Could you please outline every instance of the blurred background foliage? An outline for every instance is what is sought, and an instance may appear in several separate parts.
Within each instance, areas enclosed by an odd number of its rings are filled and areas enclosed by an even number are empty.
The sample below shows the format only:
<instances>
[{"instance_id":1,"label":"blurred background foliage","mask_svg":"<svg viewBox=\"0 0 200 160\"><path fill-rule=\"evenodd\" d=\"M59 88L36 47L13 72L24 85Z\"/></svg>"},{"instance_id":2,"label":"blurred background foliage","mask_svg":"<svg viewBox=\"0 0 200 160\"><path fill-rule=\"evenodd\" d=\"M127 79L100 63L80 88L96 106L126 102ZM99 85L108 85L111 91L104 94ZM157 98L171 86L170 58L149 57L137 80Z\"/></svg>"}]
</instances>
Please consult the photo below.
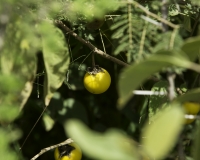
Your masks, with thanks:
<instances>
[{"instance_id":1,"label":"blurred background foliage","mask_svg":"<svg viewBox=\"0 0 200 160\"><path fill-rule=\"evenodd\" d=\"M200 160L199 150L200 139L198 134L200 129L198 115L196 121L188 125L184 124L184 111L181 103L188 101L200 103L200 67L199 63L200 25L200 5L199 0L156 0L152 1L138 0L133 1L109 0L101 0L97 1L91 0L1 0L0 11L0 158L7 160L23 160L30 159L42 149L61 142L70 137L79 144L83 151L83 160L97 159L114 160L164 159L168 160L175 159ZM128 68L112 62L97 54L95 56L96 63L110 73L112 81L110 87L105 93L98 95L91 94L83 87L83 78L86 71L92 64L92 51L58 25L55 21L60 21L86 41L88 41L104 52L128 64ZM173 100L169 99L169 95L133 95L133 89L168 92L172 85L169 81L170 74L176 75L174 82L176 94ZM37 159L46 160L53 160L53 151L49 151ZM27 134L29 136L24 144ZM167 18L167 23L162 19ZM34 129L29 133L35 124Z\"/></svg>"}]
</instances>

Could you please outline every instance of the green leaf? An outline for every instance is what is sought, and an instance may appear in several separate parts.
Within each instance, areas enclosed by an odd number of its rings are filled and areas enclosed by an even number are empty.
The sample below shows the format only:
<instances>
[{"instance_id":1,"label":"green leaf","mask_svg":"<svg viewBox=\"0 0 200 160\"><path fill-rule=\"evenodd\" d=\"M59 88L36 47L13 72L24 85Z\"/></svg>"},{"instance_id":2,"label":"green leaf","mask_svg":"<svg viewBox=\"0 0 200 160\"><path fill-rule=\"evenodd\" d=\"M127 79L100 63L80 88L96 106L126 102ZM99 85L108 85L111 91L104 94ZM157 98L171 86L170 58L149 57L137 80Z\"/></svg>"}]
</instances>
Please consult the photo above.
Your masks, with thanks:
<instances>
[{"instance_id":1,"label":"green leaf","mask_svg":"<svg viewBox=\"0 0 200 160\"><path fill-rule=\"evenodd\" d=\"M36 52L39 46L39 39L37 35L36 37L36 30L32 29L32 30L29 29L33 26L30 24L26 23L19 18L14 21L8 25L6 29L5 42L1 54L1 67L0 65L2 76L9 76L17 80L15 84L19 88L14 92L9 92L8 95L13 95L13 99L18 99L18 101L12 101L11 99L9 103L13 103L14 106L19 105L21 110L22 109L27 100L31 93L33 85L34 77L35 76L37 63L36 58ZM8 89L12 86L9 86L14 84L11 79L6 79L10 81L4 81L4 86L3 84L1 85ZM10 85L6 85L7 83L11 83Z\"/></svg>"},{"instance_id":2,"label":"green leaf","mask_svg":"<svg viewBox=\"0 0 200 160\"><path fill-rule=\"evenodd\" d=\"M192 150L193 148L193 156L194 160L199 160L200 158L200 154L199 150L200 146L200 125L199 125L195 134L194 143Z\"/></svg>"},{"instance_id":3,"label":"green leaf","mask_svg":"<svg viewBox=\"0 0 200 160\"><path fill-rule=\"evenodd\" d=\"M168 101L168 96L166 95L151 95L149 101L149 123L152 123L154 120L154 116L158 111L162 109L169 100ZM167 81L160 81L156 83L155 83L151 90L152 91L163 92L167 93L169 84L168 83Z\"/></svg>"},{"instance_id":4,"label":"green leaf","mask_svg":"<svg viewBox=\"0 0 200 160\"><path fill-rule=\"evenodd\" d=\"M189 38L186 40L181 48L188 56L189 57L191 61L195 61L195 60L198 56L199 54L200 56L200 44L199 46L200 42L200 36L196 37Z\"/></svg>"},{"instance_id":5,"label":"green leaf","mask_svg":"<svg viewBox=\"0 0 200 160\"><path fill-rule=\"evenodd\" d=\"M128 67L123 70L120 76L119 83L119 97L118 104L120 108L131 98L133 94L133 90L137 89L139 86L153 74L161 70L165 67L167 67L176 66L195 70L196 71L200 72L200 68L199 65L197 65L189 61L187 57L183 52L179 51L174 51L162 50L164 51L160 51L155 54L154 54L145 60L138 63L135 63Z\"/></svg>"},{"instance_id":6,"label":"green leaf","mask_svg":"<svg viewBox=\"0 0 200 160\"><path fill-rule=\"evenodd\" d=\"M152 159L160 159L164 158L173 147L176 143L176 141L179 135L181 130L184 123L184 113L182 109L179 105L175 104L172 105L172 106L157 113L155 119L154 123L150 124L147 123L142 133L141 138L143 148Z\"/></svg>"},{"instance_id":7,"label":"green leaf","mask_svg":"<svg viewBox=\"0 0 200 160\"><path fill-rule=\"evenodd\" d=\"M1 140L0 147L0 154L2 158L3 156L3 159L10 160L14 160L18 159L15 157L18 157L18 154L12 150L9 144L9 143L14 141L20 137L21 137L21 133L17 130L13 130L9 132L6 130L0 129L0 142Z\"/></svg>"},{"instance_id":8,"label":"green leaf","mask_svg":"<svg viewBox=\"0 0 200 160\"><path fill-rule=\"evenodd\" d=\"M174 99L174 102L178 102L182 103L190 101L199 102L200 102L200 97L199 99L200 92L200 88L197 88L190 90L184 94Z\"/></svg>"},{"instance_id":9,"label":"green leaf","mask_svg":"<svg viewBox=\"0 0 200 160\"><path fill-rule=\"evenodd\" d=\"M46 131L50 131L53 127L55 123L55 122L48 114L44 114L42 118L45 128Z\"/></svg>"},{"instance_id":10,"label":"green leaf","mask_svg":"<svg viewBox=\"0 0 200 160\"><path fill-rule=\"evenodd\" d=\"M48 106L51 99L54 93L62 84L65 78L66 73L69 65L69 53L68 48L65 43L65 39L63 33L57 28L50 23L45 22L41 24L39 28L42 36L43 53L44 61L46 72L45 76L44 89L44 93L45 105L47 105Z\"/></svg>"},{"instance_id":11,"label":"green leaf","mask_svg":"<svg viewBox=\"0 0 200 160\"><path fill-rule=\"evenodd\" d=\"M139 159L138 152L136 148L136 144L129 138L120 132L120 131L112 129L103 134L92 131L88 128L81 122L77 120L69 120L64 125L66 133L73 139L77 142L85 154L93 159L108 160L108 159L119 160L125 159L126 160L137 160Z\"/></svg>"}]
</instances>

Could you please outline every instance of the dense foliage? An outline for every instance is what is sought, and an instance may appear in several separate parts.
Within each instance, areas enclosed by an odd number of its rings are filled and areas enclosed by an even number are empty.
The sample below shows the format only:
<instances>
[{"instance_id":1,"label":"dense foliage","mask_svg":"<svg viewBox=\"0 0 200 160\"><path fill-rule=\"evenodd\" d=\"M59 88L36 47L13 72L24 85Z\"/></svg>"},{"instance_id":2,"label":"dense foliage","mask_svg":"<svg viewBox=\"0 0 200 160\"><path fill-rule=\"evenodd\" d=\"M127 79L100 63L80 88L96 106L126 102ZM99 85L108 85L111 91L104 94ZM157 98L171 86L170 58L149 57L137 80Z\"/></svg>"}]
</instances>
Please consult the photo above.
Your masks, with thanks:
<instances>
[{"instance_id":1,"label":"dense foliage","mask_svg":"<svg viewBox=\"0 0 200 160\"><path fill-rule=\"evenodd\" d=\"M78 143L83 152L83 160L95 159L114 160L167 159L179 159L196 160L200 159L200 130L198 113L191 115L186 115L183 105L186 102L200 103L200 17L200 0L117 0L17 0L1 0L0 5L0 158L6 160L21 160L30 159L42 149L71 138ZM107 70L111 77L111 84L108 90L101 94L92 94L84 88L83 79L88 67L94 67L95 64ZM52 150L41 155L38 159L54 159ZM136 95L138 90L157 92L165 94L143 95ZM184 116L193 119L186 124Z\"/></svg>"}]
</instances>

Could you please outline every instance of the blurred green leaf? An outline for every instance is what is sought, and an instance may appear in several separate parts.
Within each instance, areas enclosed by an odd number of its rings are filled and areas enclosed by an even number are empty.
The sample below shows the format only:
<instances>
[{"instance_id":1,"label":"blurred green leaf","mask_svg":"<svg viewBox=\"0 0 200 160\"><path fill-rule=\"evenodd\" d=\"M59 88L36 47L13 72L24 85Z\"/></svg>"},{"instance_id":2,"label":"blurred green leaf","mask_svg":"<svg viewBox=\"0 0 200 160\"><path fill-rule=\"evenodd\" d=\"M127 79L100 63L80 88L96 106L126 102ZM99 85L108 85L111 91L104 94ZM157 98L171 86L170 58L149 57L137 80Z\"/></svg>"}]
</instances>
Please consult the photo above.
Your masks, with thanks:
<instances>
[{"instance_id":1,"label":"blurred green leaf","mask_svg":"<svg viewBox=\"0 0 200 160\"><path fill-rule=\"evenodd\" d=\"M65 43L65 39L63 33L51 23L43 22L40 26L39 28L42 36L43 48L43 53L44 61L46 72L45 76L44 89L44 93L45 105L47 105L48 106L51 99L54 93L62 84L65 78L66 73L69 65L69 53L67 45Z\"/></svg>"},{"instance_id":2,"label":"blurred green leaf","mask_svg":"<svg viewBox=\"0 0 200 160\"><path fill-rule=\"evenodd\" d=\"M117 160L127 159L125 160L138 160L139 156L138 157L138 152L136 148L136 145L133 140L121 133L120 131L116 130L109 130L105 133L103 134L95 132L92 131L88 128L81 122L77 120L69 120L64 125L66 133L73 139L77 142L85 154L94 159L99 159L106 160L110 159Z\"/></svg>"},{"instance_id":3,"label":"blurred green leaf","mask_svg":"<svg viewBox=\"0 0 200 160\"><path fill-rule=\"evenodd\" d=\"M174 99L175 102L180 102L181 103L190 101L199 102L200 104L200 97L199 99L200 93L200 88L196 88L188 91L184 94Z\"/></svg>"},{"instance_id":4,"label":"blurred green leaf","mask_svg":"<svg viewBox=\"0 0 200 160\"><path fill-rule=\"evenodd\" d=\"M160 159L164 158L173 147L175 144L184 123L184 113L182 109L179 105L175 104L173 104L168 108L161 111L155 115L155 119L154 123L150 124L147 123L141 135L142 146L150 157L156 159Z\"/></svg>"},{"instance_id":5,"label":"blurred green leaf","mask_svg":"<svg viewBox=\"0 0 200 160\"><path fill-rule=\"evenodd\" d=\"M200 1L198 0L193 0L192 2L195 4L200 6Z\"/></svg>"},{"instance_id":6,"label":"blurred green leaf","mask_svg":"<svg viewBox=\"0 0 200 160\"><path fill-rule=\"evenodd\" d=\"M2 105L1 103L0 112L1 117L0 115L0 121L4 121L9 122L14 120L19 114L19 110L18 106L10 105L6 104L8 103L3 103Z\"/></svg>"},{"instance_id":7,"label":"blurred green leaf","mask_svg":"<svg viewBox=\"0 0 200 160\"><path fill-rule=\"evenodd\" d=\"M200 158L200 154L199 150L200 146L200 125L198 125L195 135L194 141L194 145L192 149L193 149L193 156L194 160L199 160Z\"/></svg>"},{"instance_id":8,"label":"blurred green leaf","mask_svg":"<svg viewBox=\"0 0 200 160\"><path fill-rule=\"evenodd\" d=\"M153 119L155 114L164 107L164 106L169 100L168 101L168 96L166 95L151 95L149 101L149 123L153 122L155 120ZM151 90L152 91L163 92L167 93L169 84L168 83L167 81L160 81L156 83L155 83Z\"/></svg>"},{"instance_id":9,"label":"blurred green leaf","mask_svg":"<svg viewBox=\"0 0 200 160\"><path fill-rule=\"evenodd\" d=\"M11 133L7 131L4 129L0 129L0 154L2 159L9 160L16 160L18 156L12 149L11 151L10 144L11 142L19 138L21 135L19 131L15 130L11 131L14 133Z\"/></svg>"},{"instance_id":10,"label":"blurred green leaf","mask_svg":"<svg viewBox=\"0 0 200 160\"><path fill-rule=\"evenodd\" d=\"M176 66L185 68L192 69L199 72L199 66L189 61L187 57L184 53L180 51L176 51L162 50L151 56L145 60L138 63L135 63L128 67L123 70L120 76L119 83L119 97L118 104L121 109L125 103L131 98L133 94L133 90L137 89L139 86L153 74L161 70L165 67L167 67Z\"/></svg>"},{"instance_id":11,"label":"blurred green leaf","mask_svg":"<svg viewBox=\"0 0 200 160\"><path fill-rule=\"evenodd\" d=\"M9 23L6 29L5 41L5 45L3 45L3 48L1 54L1 67L0 65L2 76L4 76L0 78L2 89L7 90L13 90L13 92L10 92L6 95L1 95L1 99L4 96L8 96L12 99L10 99L10 103L12 103L16 106L17 105L19 105L21 110L31 93L33 85L34 78L36 71L36 51L39 47L38 43L39 39L36 35L36 30L30 30L31 24L27 24L19 18L16 19L16 20L11 23ZM6 78L7 80L2 81L2 78ZM13 99L17 99L17 101L13 101ZM13 95L13 97L10 96Z\"/></svg>"},{"instance_id":12,"label":"blurred green leaf","mask_svg":"<svg viewBox=\"0 0 200 160\"><path fill-rule=\"evenodd\" d=\"M46 131L50 131L53 127L55 123L55 122L48 114L44 114L42 118L45 128Z\"/></svg>"},{"instance_id":13,"label":"blurred green leaf","mask_svg":"<svg viewBox=\"0 0 200 160\"><path fill-rule=\"evenodd\" d=\"M198 56L199 54L200 56L200 44L199 46L200 42L200 36L196 37L189 38L186 40L181 48L188 56L189 57L191 61L195 61L195 60Z\"/></svg>"}]
</instances>

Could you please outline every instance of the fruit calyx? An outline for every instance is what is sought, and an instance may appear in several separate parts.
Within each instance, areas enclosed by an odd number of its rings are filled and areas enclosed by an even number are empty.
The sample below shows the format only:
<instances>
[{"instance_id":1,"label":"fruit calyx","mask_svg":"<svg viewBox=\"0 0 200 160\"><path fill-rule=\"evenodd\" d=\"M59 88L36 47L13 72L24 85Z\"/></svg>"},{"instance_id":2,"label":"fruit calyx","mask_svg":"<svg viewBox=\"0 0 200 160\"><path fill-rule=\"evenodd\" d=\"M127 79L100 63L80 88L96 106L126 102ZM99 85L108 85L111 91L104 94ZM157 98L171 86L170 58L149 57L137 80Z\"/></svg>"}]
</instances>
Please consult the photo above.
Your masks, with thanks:
<instances>
[{"instance_id":1,"label":"fruit calyx","mask_svg":"<svg viewBox=\"0 0 200 160\"><path fill-rule=\"evenodd\" d=\"M91 75L95 75L100 72L104 72L102 68L97 65L93 66L95 67L88 67L87 69L87 73Z\"/></svg>"}]
</instances>

